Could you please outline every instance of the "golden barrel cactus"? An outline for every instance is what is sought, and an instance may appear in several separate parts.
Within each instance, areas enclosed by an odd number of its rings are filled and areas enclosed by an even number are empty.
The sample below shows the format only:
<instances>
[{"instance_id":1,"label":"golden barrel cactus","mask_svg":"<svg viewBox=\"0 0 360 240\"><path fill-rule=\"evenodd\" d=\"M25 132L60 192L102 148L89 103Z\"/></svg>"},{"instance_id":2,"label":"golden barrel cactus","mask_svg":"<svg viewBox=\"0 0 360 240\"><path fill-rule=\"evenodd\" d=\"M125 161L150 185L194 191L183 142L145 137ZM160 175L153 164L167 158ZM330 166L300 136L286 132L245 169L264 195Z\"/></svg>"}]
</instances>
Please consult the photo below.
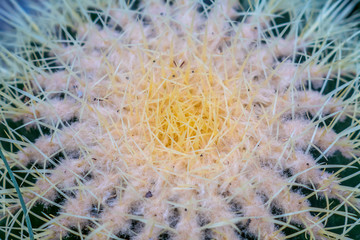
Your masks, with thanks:
<instances>
[{"instance_id":1,"label":"golden barrel cactus","mask_svg":"<svg viewBox=\"0 0 360 240\"><path fill-rule=\"evenodd\" d=\"M359 237L359 131L359 96L360 52L358 18L353 12L356 3L349 1L285 1L280 0L246 1L145 0L141 1L64 0L29 3L27 12L13 0L2 12L2 18L13 28L3 32L0 54L1 62L1 142L5 157L1 165L1 213L0 236L5 239L200 239L342 239Z\"/></svg>"}]
</instances>

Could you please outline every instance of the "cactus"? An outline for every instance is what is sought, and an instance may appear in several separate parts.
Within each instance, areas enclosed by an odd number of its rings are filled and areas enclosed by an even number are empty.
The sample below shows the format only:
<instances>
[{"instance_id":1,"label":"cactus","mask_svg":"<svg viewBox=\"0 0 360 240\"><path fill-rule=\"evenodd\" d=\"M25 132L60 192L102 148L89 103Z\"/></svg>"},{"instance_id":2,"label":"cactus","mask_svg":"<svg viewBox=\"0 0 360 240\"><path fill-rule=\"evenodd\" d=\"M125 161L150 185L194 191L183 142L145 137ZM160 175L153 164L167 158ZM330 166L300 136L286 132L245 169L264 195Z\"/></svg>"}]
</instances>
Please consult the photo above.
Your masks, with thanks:
<instances>
[{"instance_id":1,"label":"cactus","mask_svg":"<svg viewBox=\"0 0 360 240\"><path fill-rule=\"evenodd\" d=\"M359 65L360 53L358 15L354 14L355 1L286 1L279 0L257 1L202 1L182 0L170 1L156 0L142 1L64 0L28 3L30 14L14 1L1 11L2 19L14 29L4 31L0 49L1 69L1 142L5 157L1 168L1 212L0 237L6 239L40 239L344 239L358 238L360 210L359 169Z\"/></svg>"}]
</instances>

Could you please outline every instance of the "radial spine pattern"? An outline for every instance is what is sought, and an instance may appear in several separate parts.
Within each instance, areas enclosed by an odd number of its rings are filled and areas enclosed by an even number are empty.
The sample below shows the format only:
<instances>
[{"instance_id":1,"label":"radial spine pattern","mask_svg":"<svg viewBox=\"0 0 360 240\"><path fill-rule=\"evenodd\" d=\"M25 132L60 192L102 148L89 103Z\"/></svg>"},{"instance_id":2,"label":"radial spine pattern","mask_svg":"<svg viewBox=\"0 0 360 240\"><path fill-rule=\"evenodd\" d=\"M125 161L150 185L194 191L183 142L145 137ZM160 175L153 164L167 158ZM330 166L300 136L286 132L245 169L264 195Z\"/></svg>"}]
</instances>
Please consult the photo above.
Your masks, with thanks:
<instances>
[{"instance_id":1,"label":"radial spine pattern","mask_svg":"<svg viewBox=\"0 0 360 240\"><path fill-rule=\"evenodd\" d=\"M42 222L33 228L36 238L49 239L282 239L308 235L308 239L344 239L359 223L359 186L349 186L342 183L358 176L357 172L343 177L342 172L359 166L358 114L360 44L354 17L348 17L355 4L349 1L251 1L243 3L233 0L208 2L186 0L166 1L63 1L43 1L30 7L37 15L32 19L14 3L18 19L3 11L4 19L15 26L16 34L9 32L5 36L13 42L1 42L1 117L5 131L0 132L2 144L12 144L5 154L18 178L31 218ZM21 239L28 235L25 222L18 215L22 210L8 178L4 173L2 190L5 194L1 201L3 212L1 231L8 239ZM16 130L23 129L40 132L35 140L18 135ZM327 222L336 214L345 218L341 226L331 227ZM327 164L327 159L335 155L343 158L340 164ZM19 129L13 129L10 122L21 122ZM326 204L317 208L314 198Z\"/></svg>"}]
</instances>

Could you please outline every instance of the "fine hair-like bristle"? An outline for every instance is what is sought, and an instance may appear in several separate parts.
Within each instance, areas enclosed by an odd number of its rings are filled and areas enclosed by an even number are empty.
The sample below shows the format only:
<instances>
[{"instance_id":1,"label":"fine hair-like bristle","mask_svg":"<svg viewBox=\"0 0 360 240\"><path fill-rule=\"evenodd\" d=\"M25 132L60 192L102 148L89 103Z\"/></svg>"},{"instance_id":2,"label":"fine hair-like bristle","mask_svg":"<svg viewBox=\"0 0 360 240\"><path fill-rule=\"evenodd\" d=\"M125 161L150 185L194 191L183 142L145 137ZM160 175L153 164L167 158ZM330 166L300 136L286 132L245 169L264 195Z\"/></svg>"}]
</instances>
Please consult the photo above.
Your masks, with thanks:
<instances>
[{"instance_id":1,"label":"fine hair-like bristle","mask_svg":"<svg viewBox=\"0 0 360 240\"><path fill-rule=\"evenodd\" d=\"M0 239L25 239L32 230L35 239L323 239L354 239L358 237L360 212L359 167L359 81L360 67L359 15L354 12L357 1L304 1L296 0L240 1L150 0L146 1L62 0L28 2L26 11L14 0L0 11L0 19L9 26L0 40L0 118L0 141L10 168L1 163L1 204ZM21 205L16 190L20 190L27 207ZM19 188L14 184L11 176L15 176Z\"/></svg>"}]
</instances>

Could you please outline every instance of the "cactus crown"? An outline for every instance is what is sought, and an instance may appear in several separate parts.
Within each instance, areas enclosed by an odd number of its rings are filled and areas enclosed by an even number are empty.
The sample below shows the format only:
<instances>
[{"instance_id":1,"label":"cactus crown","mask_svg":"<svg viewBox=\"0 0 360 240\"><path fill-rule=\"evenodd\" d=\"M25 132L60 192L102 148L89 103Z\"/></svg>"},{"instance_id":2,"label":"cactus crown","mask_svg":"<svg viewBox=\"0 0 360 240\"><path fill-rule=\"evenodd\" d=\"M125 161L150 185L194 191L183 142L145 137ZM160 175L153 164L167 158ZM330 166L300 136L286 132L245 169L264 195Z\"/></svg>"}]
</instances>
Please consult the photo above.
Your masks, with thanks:
<instances>
[{"instance_id":1,"label":"cactus crown","mask_svg":"<svg viewBox=\"0 0 360 240\"><path fill-rule=\"evenodd\" d=\"M33 226L35 238L54 239L279 239L307 237L311 239L338 239L354 235L359 224L359 186L350 181L358 178L359 157L358 122L359 70L359 41L355 15L350 15L355 5L350 1L194 1L188 0L166 1L155 0L143 1L64 1L37 2L29 7L35 16L31 17L14 2L9 12L2 11L3 19L15 28L16 32L6 31L1 46L1 143L6 149L5 154L19 183ZM4 166L0 165L3 173L2 182L2 217L0 231L4 238L21 239L28 234L19 202ZM36 137L30 138L28 133L36 131Z\"/></svg>"}]
</instances>

